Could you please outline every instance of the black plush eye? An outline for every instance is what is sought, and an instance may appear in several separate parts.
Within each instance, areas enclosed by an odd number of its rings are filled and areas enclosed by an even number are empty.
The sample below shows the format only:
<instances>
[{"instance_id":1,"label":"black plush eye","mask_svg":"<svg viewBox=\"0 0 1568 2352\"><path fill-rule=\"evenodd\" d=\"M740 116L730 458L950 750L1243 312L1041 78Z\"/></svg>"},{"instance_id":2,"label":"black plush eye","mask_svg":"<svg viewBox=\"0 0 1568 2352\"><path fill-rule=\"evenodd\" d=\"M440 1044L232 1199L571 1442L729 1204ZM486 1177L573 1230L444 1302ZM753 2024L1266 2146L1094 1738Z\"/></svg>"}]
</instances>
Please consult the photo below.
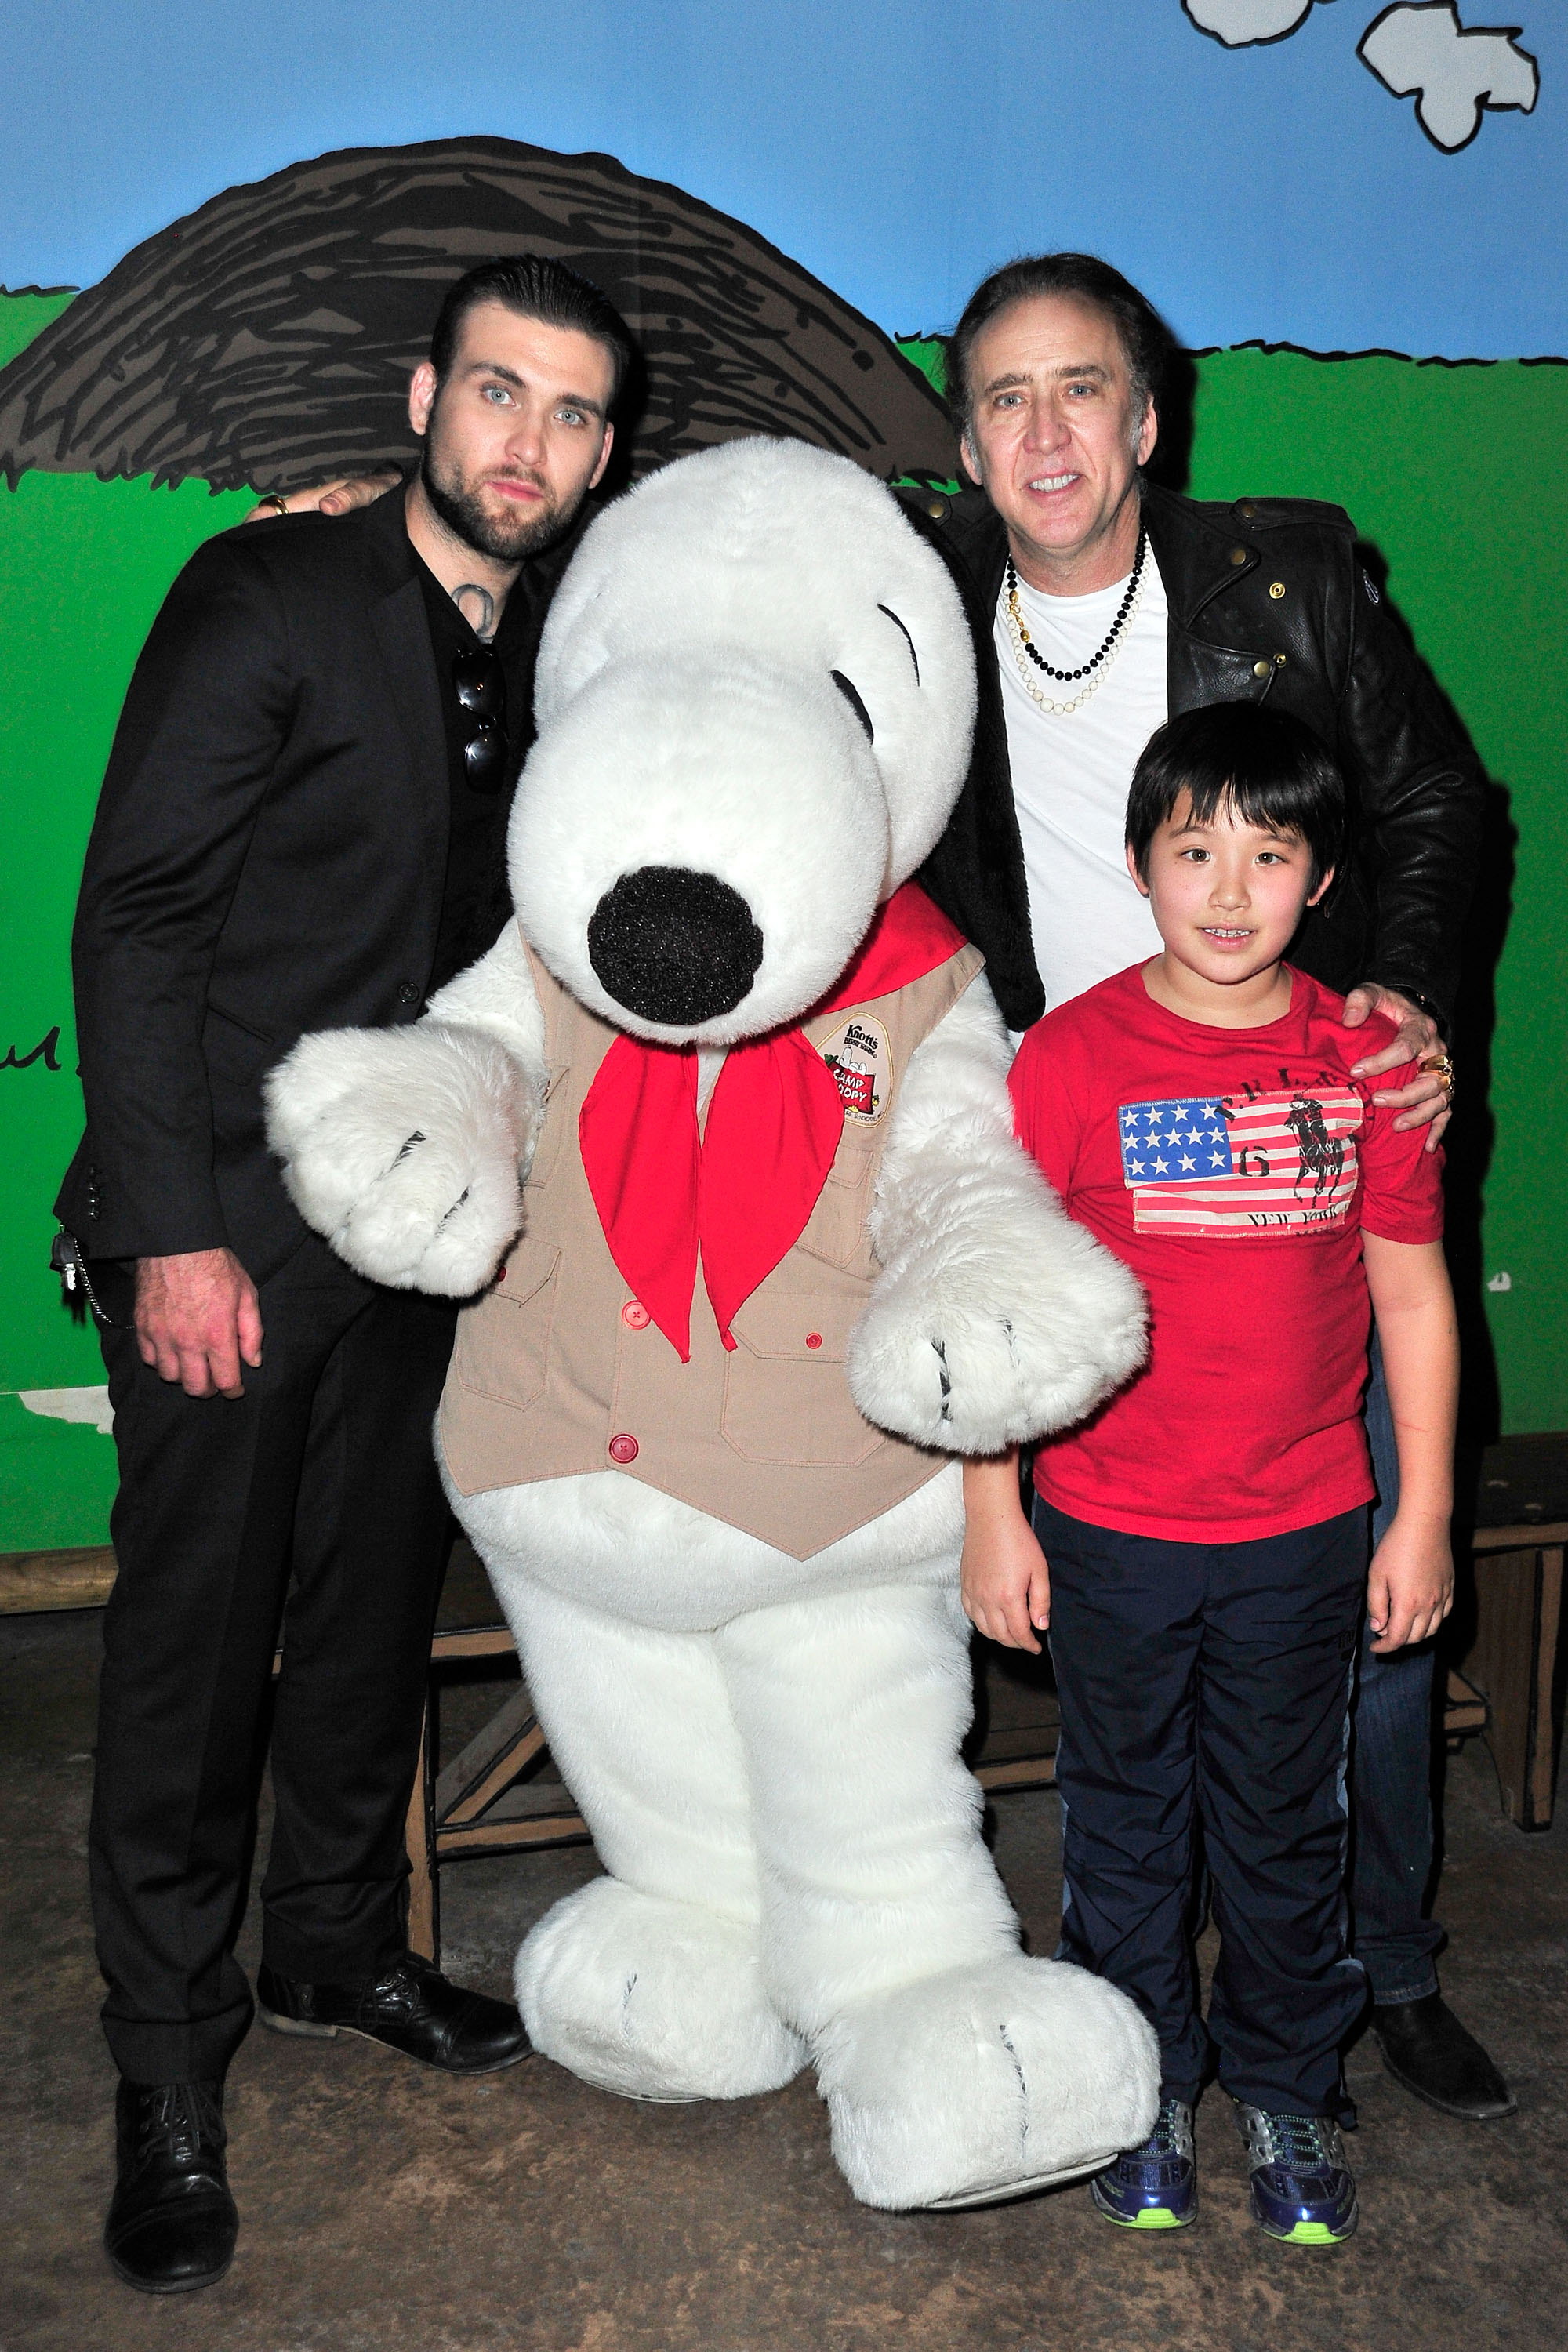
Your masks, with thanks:
<instances>
[{"instance_id":1,"label":"black plush eye","mask_svg":"<svg viewBox=\"0 0 1568 2352\"><path fill-rule=\"evenodd\" d=\"M852 681L843 673L835 669L830 674L835 684L855 713L869 742L875 740L873 723L861 696Z\"/></svg>"},{"instance_id":2,"label":"black plush eye","mask_svg":"<svg viewBox=\"0 0 1568 2352\"><path fill-rule=\"evenodd\" d=\"M904 636L914 669L917 686L920 682L920 669L918 656L911 635L907 626L891 608L879 604L878 609L893 623Z\"/></svg>"}]
</instances>

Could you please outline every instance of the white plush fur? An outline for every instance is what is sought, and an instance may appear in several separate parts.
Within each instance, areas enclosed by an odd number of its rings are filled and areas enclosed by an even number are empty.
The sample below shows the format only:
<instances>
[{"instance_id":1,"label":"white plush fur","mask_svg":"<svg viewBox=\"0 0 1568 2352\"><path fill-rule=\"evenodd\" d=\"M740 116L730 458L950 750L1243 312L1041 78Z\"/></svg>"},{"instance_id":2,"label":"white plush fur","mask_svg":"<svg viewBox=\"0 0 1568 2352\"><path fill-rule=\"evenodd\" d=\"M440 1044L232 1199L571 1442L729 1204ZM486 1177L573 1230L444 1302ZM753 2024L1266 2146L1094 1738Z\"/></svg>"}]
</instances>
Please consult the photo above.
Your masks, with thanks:
<instances>
[{"instance_id":1,"label":"white plush fur","mask_svg":"<svg viewBox=\"0 0 1568 2352\"><path fill-rule=\"evenodd\" d=\"M954 1462L884 1515L801 1560L639 1480L608 1470L463 1496L448 1485L453 1506L495 1580L539 1582L643 1629L674 1633L709 1632L744 1611L777 1601L877 1586L889 1581L952 1583L962 1546L963 1517L959 1465Z\"/></svg>"},{"instance_id":2,"label":"white plush fur","mask_svg":"<svg viewBox=\"0 0 1568 2352\"><path fill-rule=\"evenodd\" d=\"M885 1150L870 1231L884 1269L872 1301L851 1336L846 1364L852 1392L867 1418L925 1445L984 1455L1079 1420L1137 1367L1144 1353L1144 1299L1133 1276L1068 1217L1015 1137L1005 1079L1007 1041L988 988L977 982L911 1059Z\"/></svg>"},{"instance_id":3,"label":"white plush fur","mask_svg":"<svg viewBox=\"0 0 1568 2352\"><path fill-rule=\"evenodd\" d=\"M303 1039L266 1081L268 1144L284 1162L284 1181L302 1214L359 1273L383 1284L458 1297L470 1296L486 1283L522 1223L519 1168L537 1123L538 1101L510 1055L483 1033L431 1022L403 1031L321 1033Z\"/></svg>"},{"instance_id":4,"label":"white plush fur","mask_svg":"<svg viewBox=\"0 0 1568 2352\"><path fill-rule=\"evenodd\" d=\"M843 969L882 897L914 872L942 833L964 771L975 698L972 646L959 599L942 564L881 488L849 462L796 443L748 440L706 452L651 477L595 521L553 600L542 643L535 695L540 732L513 814L509 857L514 899L529 936L554 973L589 1006L639 1035L726 1045L799 1016ZM679 1031L634 1016L605 993L587 957L586 925L601 896L623 874L654 864L710 872L741 892L763 936L763 957L750 992L733 1012ZM852 681L874 725L870 744L832 673Z\"/></svg>"},{"instance_id":5,"label":"white plush fur","mask_svg":"<svg viewBox=\"0 0 1568 2352\"><path fill-rule=\"evenodd\" d=\"M641 657L597 673L572 699L532 752L511 822L510 856L514 898L528 935L560 980L595 1012L639 1035L726 1045L795 1018L831 985L869 925L883 887L889 856L887 804L871 747L826 672L802 675L724 645L698 656ZM750 990L732 1012L680 1030L636 1016L605 992L588 960L588 926L601 896L623 875L651 865L713 873L742 895L763 937L763 958Z\"/></svg>"},{"instance_id":6,"label":"white plush fur","mask_svg":"<svg viewBox=\"0 0 1568 2352\"><path fill-rule=\"evenodd\" d=\"M981 1795L956 1755L970 1709L966 1642L950 1584L890 1585L743 1612L713 1633L655 1634L492 1564L541 1718L611 1874L554 1906L518 1955L519 2003L538 2046L598 2085L644 2096L741 2095L775 2086L814 2055L838 2161L858 2197L895 2208L996 2192L1085 2168L1148 2130L1158 2064L1152 2032L1121 1996L1072 1968L1020 1955L1016 1920L978 1834ZM654 1556L626 1573L678 1572L678 1556Z\"/></svg>"},{"instance_id":7,"label":"white plush fur","mask_svg":"<svg viewBox=\"0 0 1568 2352\"><path fill-rule=\"evenodd\" d=\"M268 1139L299 1211L357 1271L385 1285L468 1297L488 1284L522 1222L521 1188L536 1141L545 1080L542 1014L516 926L510 923L488 955L438 993L417 1025L401 1031L321 1033L304 1039L265 1082Z\"/></svg>"},{"instance_id":8,"label":"white plush fur","mask_svg":"<svg viewBox=\"0 0 1568 2352\"><path fill-rule=\"evenodd\" d=\"M1016 1923L979 1833L981 1794L958 1755L971 1711L967 1628L957 1604L963 1487L956 1460L897 1506L803 1561L614 1470L451 1497L513 1626L539 1717L608 1874L554 1907L519 1952L517 1996L537 2047L600 2086L647 2098L737 2096L770 2090L815 2062L838 2161L858 2198L889 2209L1000 2195L1082 2169L1148 2131L1159 2084L1153 2035L1120 1993L1068 1967L1021 1955ZM940 833L963 783L974 703L973 654L956 590L882 488L845 461L792 445L750 442L675 464L610 509L590 530L554 600L539 663L538 739L521 783L508 847L514 896L531 943L569 988L626 1029L699 1046L705 1087L729 1045L799 1016L837 976L887 891L914 870ZM992 1452L1082 1414L1141 1360L1143 1306L1131 1279L1065 1215L1012 1137L1005 1037L987 988L978 982L914 1055L892 1115L869 1231L884 1269L849 1347L848 1375L860 1409L882 1426L952 1453ZM542 1012L512 929L409 1031L306 1039L271 1082L268 1129L303 1214L376 1279L459 1293L488 1278L515 1230L545 1081ZM715 872L746 898L765 944L753 988L731 1014L679 1031L633 1022L602 990L587 956L588 918L617 877L647 865ZM875 725L869 743L831 672L851 677Z\"/></svg>"},{"instance_id":9,"label":"white plush fur","mask_svg":"<svg viewBox=\"0 0 1568 2352\"><path fill-rule=\"evenodd\" d=\"M781 2088L808 2063L807 2047L773 2009L763 1985L758 1935L708 1906L649 1896L615 1877L599 1877L556 1905L520 1948L514 1982L519 2007L536 2049L601 2089L658 2102L749 2096Z\"/></svg>"},{"instance_id":10,"label":"white plush fur","mask_svg":"<svg viewBox=\"0 0 1568 2352\"><path fill-rule=\"evenodd\" d=\"M528 1089L541 1098L546 1076L543 1014L516 922L509 922L487 955L431 998L426 1015L431 1020L486 1033L511 1055Z\"/></svg>"},{"instance_id":11,"label":"white plush fur","mask_svg":"<svg viewBox=\"0 0 1568 2352\"><path fill-rule=\"evenodd\" d=\"M897 2207L971 2202L1081 2175L1145 2137L1154 2112L1144 2085L1160 2063L1153 2032L1121 1993L1079 1969L1014 1951L980 1967L937 1974L844 2011L816 2045L819 2084L830 2108L834 2155L855 2193L868 2204Z\"/></svg>"}]
</instances>

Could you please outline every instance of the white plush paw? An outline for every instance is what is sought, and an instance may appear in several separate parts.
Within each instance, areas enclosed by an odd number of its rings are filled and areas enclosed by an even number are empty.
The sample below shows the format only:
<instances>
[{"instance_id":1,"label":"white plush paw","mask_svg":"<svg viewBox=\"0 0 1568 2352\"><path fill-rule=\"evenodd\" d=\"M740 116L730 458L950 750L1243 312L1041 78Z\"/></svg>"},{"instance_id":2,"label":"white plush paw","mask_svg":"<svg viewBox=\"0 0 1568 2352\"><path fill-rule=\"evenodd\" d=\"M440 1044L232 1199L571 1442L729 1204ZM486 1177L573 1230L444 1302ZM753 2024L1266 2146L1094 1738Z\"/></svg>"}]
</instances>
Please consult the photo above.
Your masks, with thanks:
<instances>
[{"instance_id":1,"label":"white plush paw","mask_svg":"<svg viewBox=\"0 0 1568 2352\"><path fill-rule=\"evenodd\" d=\"M407 1030L330 1032L305 1037L265 1082L268 1143L283 1162L284 1183L304 1219L357 1271L384 1285L468 1297L488 1282L522 1222L519 1166L532 1131L532 1092L506 1049L477 1032L425 1023Z\"/></svg>"},{"instance_id":2,"label":"white plush paw","mask_svg":"<svg viewBox=\"0 0 1568 2352\"><path fill-rule=\"evenodd\" d=\"M847 1374L856 1403L870 1421L920 1444L967 1454L991 1454L1073 1424L1125 1380L1143 1359L1145 1315L1143 1297L1132 1276L1083 1230L1057 1213L1046 1232L1049 1251L997 1266L990 1252L963 1253L961 1245L913 1249L887 1271L851 1335L847 1352Z\"/></svg>"},{"instance_id":3,"label":"white plush paw","mask_svg":"<svg viewBox=\"0 0 1568 2352\"><path fill-rule=\"evenodd\" d=\"M840 2014L816 2042L819 2085L830 2109L834 2155L858 2199L888 2210L985 2200L1083 2173L1147 2136L1156 2114L1160 2072L1156 2037L1130 2000L1110 1985L1069 1965L1011 1954L864 2000Z\"/></svg>"},{"instance_id":4,"label":"white plush paw","mask_svg":"<svg viewBox=\"0 0 1568 2352\"><path fill-rule=\"evenodd\" d=\"M741 2097L773 2090L790 2081L806 2063L805 2046L773 2008L763 1989L757 1932L698 1907L647 1895L607 1877L595 1880L555 1906L520 1948L516 1969L517 2002L535 2048L599 2088L630 2096L668 2100Z\"/></svg>"}]
</instances>

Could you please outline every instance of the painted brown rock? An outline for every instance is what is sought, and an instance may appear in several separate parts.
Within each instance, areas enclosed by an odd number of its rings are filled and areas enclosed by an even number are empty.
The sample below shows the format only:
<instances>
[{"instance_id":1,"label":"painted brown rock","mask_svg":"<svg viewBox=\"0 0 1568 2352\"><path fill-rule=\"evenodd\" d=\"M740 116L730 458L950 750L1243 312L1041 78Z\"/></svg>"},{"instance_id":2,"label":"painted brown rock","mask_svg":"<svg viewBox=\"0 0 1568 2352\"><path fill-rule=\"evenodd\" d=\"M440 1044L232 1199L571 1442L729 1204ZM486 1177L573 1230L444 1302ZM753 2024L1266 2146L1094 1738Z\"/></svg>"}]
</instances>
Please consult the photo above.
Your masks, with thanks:
<instances>
[{"instance_id":1,"label":"painted brown rock","mask_svg":"<svg viewBox=\"0 0 1568 2352\"><path fill-rule=\"evenodd\" d=\"M752 230L668 184L635 176L607 155L567 156L500 139L476 138L340 152L226 192L136 248L0 372L0 467L12 482L28 468L171 482L195 476L217 488L285 490L413 456L405 406L408 374L424 353L444 287L479 261L528 248L564 258L600 286L627 319L645 355L646 380L632 391L617 474L638 478L667 460L749 433L792 435L848 456L881 477L952 475L956 445L941 401L886 334Z\"/></svg>"}]
</instances>

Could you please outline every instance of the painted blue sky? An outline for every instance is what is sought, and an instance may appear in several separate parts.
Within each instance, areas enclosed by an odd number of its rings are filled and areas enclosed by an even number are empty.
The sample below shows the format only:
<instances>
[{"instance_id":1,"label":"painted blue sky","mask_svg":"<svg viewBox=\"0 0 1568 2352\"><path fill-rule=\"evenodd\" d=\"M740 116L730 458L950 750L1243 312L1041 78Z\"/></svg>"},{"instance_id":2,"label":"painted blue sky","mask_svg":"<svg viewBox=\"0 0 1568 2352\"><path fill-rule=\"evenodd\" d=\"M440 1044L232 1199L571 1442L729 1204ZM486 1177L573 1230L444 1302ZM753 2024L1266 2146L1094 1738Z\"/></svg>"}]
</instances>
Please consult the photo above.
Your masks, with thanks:
<instances>
[{"instance_id":1,"label":"painted blue sky","mask_svg":"<svg viewBox=\"0 0 1568 2352\"><path fill-rule=\"evenodd\" d=\"M573 7L458 0L47 1L9 13L0 115L0 284L91 284L134 244L225 187L331 149L482 131L571 152L598 149L744 219L895 333L948 326L983 271L1020 250L1078 246L1105 254L1146 288L1190 346L1265 338L1324 350L1382 346L1421 355L1493 357L1567 353L1568 10L1561 0L1459 0L1464 27L1514 24L1542 68L1534 112L1489 112L1463 152L1442 154L1355 54L1379 0L1319 0L1297 32L1267 47L1228 49L1196 30L1176 0L577 0Z\"/></svg>"}]
</instances>

